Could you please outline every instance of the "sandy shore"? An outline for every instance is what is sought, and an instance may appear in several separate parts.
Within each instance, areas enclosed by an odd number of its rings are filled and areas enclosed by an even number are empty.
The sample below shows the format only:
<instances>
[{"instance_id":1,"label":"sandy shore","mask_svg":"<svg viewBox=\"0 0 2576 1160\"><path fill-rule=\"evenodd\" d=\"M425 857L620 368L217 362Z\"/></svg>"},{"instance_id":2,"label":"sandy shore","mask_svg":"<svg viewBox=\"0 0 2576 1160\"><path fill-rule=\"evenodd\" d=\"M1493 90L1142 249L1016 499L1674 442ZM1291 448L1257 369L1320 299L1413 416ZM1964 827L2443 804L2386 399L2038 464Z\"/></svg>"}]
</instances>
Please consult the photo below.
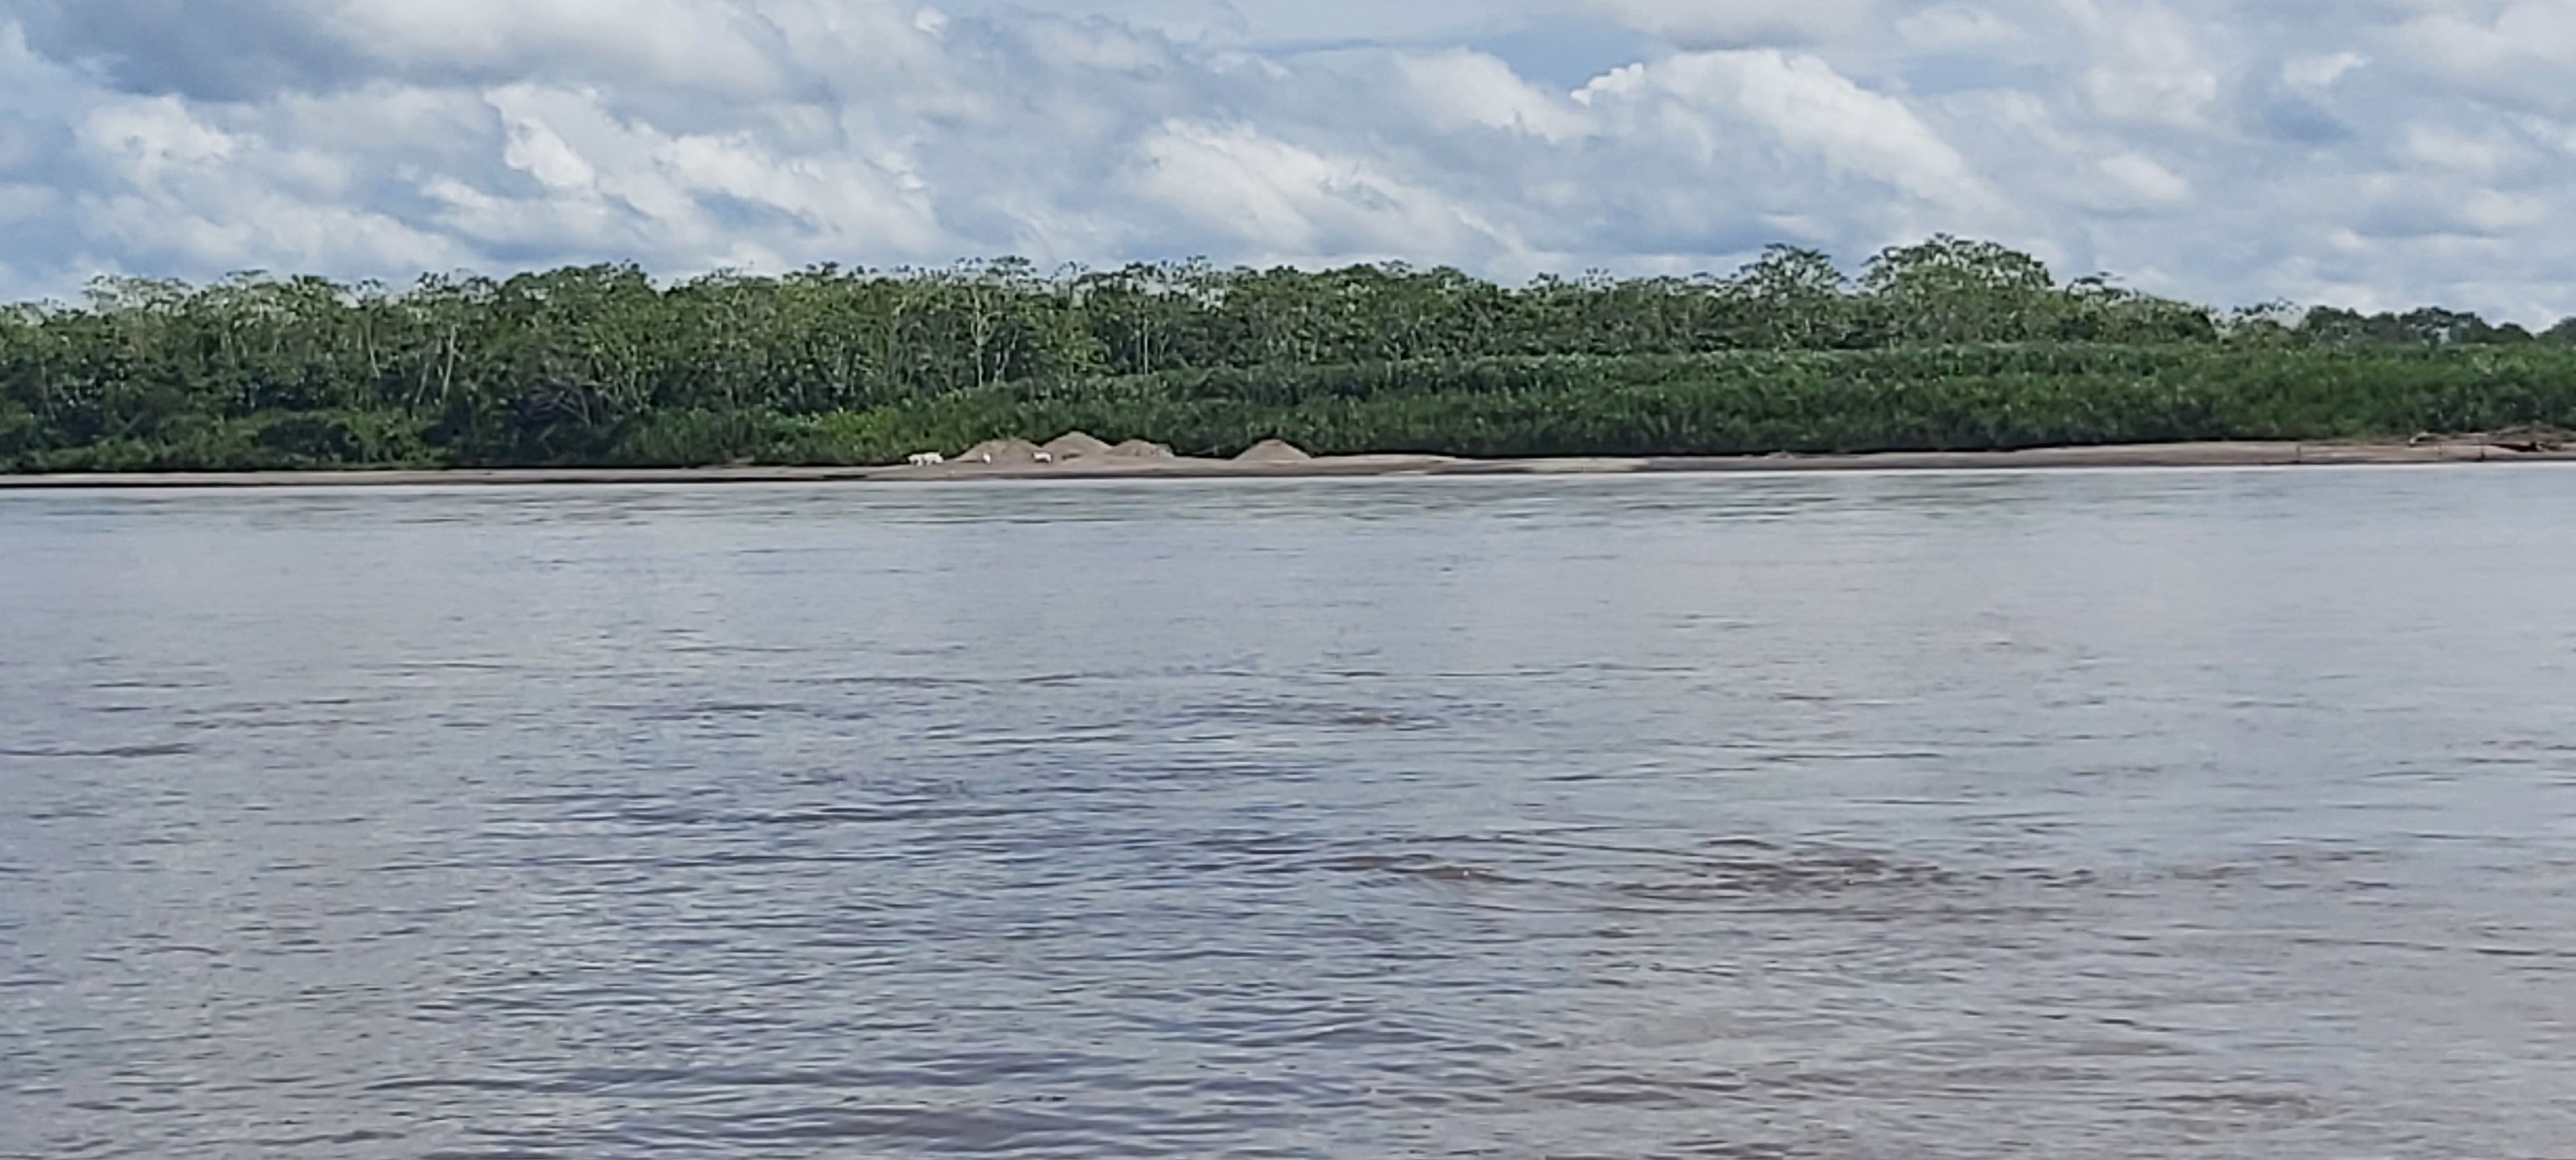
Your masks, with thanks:
<instances>
[{"instance_id":1,"label":"sandy shore","mask_svg":"<svg viewBox=\"0 0 2576 1160\"><path fill-rule=\"evenodd\" d=\"M1928 452L1710 457L1468 459L1428 455L1325 456L1287 464L1192 458L1092 458L1010 466L970 463L876 467L548 468L97 474L0 476L0 489L474 485L918 481L1042 479L1359 477L1902 470L2380 465L2488 462L2576 462L2576 448L2518 448L2474 438L2415 443L2230 442L2087 446L1980 452Z\"/></svg>"}]
</instances>

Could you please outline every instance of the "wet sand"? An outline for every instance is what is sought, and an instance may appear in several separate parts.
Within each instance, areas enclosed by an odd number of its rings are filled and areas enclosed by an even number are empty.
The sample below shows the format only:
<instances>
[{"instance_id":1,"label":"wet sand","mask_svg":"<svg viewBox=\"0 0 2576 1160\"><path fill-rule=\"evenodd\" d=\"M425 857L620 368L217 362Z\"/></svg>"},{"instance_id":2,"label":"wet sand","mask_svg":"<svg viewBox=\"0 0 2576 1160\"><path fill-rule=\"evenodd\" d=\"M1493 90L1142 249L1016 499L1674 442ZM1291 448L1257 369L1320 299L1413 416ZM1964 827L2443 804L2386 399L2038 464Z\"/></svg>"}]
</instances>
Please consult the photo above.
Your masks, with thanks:
<instances>
[{"instance_id":1,"label":"wet sand","mask_svg":"<svg viewBox=\"0 0 2576 1160\"><path fill-rule=\"evenodd\" d=\"M1410 454L1323 456L1296 462L1254 462L1186 457L1144 458L1106 456L1010 465L957 462L920 466L836 467L746 466L692 468L509 468L0 475L0 489L139 488L920 481L1133 478L1242 478L1830 471L2380 465L2489 462L2576 462L2576 448L2521 445L2466 437L2417 443L2228 442L2075 446L2005 451L1898 452L1701 457L1574 457L1482 459Z\"/></svg>"}]
</instances>

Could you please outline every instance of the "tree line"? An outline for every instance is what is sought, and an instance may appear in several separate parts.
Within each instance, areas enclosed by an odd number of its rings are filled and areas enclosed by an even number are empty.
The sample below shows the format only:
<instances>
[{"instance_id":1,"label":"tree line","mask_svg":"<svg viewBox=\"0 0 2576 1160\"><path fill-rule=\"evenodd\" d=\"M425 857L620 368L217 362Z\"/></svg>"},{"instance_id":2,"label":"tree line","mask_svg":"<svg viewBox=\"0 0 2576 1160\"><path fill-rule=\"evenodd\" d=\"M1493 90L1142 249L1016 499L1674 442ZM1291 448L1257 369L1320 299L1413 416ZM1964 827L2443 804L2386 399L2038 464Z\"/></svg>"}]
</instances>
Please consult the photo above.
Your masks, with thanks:
<instances>
[{"instance_id":1,"label":"tree line","mask_svg":"<svg viewBox=\"0 0 2576 1160\"><path fill-rule=\"evenodd\" d=\"M0 469L19 471L559 463L864 462L992 435L1049 436L1059 420L1208 453L1299 430L1326 449L1541 453L1998 445L2149 437L2251 437L2212 420L2033 427L2006 420L2103 377L2189 394L2254 373L2315 378L2312 423L2363 436L2452 415L2507 422L2576 422L2534 395L2521 407L2378 414L2367 430L2336 418L2333 385L2375 366L2436 378L2454 395L2462 368L2499 399L2522 399L2576 348L2576 318L2538 333L2441 308L2373 315L2275 304L2224 311L2125 289L2104 275L2060 281L2038 259L1992 243L1944 236L1878 253L1853 277L1819 251L1777 245L1731 276L1539 278L1517 287L1399 262L1322 270L1219 268L1200 261L1042 272L1020 258L884 271L818 266L779 278L723 273L662 286L632 264L577 267L507 277L429 276L404 289L248 273L205 286L138 278L101 278L81 301L0 308ZM1759 396L1790 408L1747 426L1709 409Z\"/></svg>"}]
</instances>

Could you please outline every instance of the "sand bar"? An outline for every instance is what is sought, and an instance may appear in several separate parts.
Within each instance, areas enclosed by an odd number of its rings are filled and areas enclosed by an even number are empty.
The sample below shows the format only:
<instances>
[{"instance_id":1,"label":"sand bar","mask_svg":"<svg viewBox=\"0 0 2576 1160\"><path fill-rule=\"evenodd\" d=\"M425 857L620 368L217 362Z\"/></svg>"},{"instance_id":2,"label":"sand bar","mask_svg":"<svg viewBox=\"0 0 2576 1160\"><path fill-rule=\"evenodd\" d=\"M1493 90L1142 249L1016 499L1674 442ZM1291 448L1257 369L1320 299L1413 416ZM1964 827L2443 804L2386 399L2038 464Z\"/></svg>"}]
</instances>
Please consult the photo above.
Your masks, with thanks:
<instances>
[{"instance_id":1,"label":"sand bar","mask_svg":"<svg viewBox=\"0 0 2576 1160\"><path fill-rule=\"evenodd\" d=\"M1323 456L1290 462L1088 456L1070 462L993 464L956 462L916 466L850 467L740 466L693 468L477 468L422 470L335 470L210 473L164 472L0 476L0 490L107 488L205 488L309 486L531 485L808 482L874 482L1041 479L1367 477L1904 470L2381 465L2490 462L2576 462L2576 448L2539 447L2528 450L2468 437L2450 440L2408 443L2229 442L2075 446L2006 451L1897 452L1703 457L1589 457L1482 459L1402 454Z\"/></svg>"}]
</instances>

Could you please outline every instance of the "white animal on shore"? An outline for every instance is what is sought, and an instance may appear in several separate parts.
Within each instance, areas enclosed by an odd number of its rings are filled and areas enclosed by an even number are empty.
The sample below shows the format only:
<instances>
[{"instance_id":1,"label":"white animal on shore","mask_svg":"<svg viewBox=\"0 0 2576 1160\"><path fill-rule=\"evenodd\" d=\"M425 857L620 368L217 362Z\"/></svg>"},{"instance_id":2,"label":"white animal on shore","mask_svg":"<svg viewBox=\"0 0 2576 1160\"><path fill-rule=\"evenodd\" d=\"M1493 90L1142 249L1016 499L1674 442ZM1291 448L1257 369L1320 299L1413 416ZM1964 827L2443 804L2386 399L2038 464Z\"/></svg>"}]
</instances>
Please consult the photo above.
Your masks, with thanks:
<instances>
[{"instance_id":1,"label":"white animal on shore","mask_svg":"<svg viewBox=\"0 0 2576 1160\"><path fill-rule=\"evenodd\" d=\"M1033 453L1033 461L1036 463L1045 464L1053 462L1053 457L1051 453L1042 450Z\"/></svg>"},{"instance_id":2,"label":"white animal on shore","mask_svg":"<svg viewBox=\"0 0 2576 1160\"><path fill-rule=\"evenodd\" d=\"M908 465L917 466L937 465L945 462L945 457L940 453L933 451L912 454L908 458Z\"/></svg>"}]
</instances>

